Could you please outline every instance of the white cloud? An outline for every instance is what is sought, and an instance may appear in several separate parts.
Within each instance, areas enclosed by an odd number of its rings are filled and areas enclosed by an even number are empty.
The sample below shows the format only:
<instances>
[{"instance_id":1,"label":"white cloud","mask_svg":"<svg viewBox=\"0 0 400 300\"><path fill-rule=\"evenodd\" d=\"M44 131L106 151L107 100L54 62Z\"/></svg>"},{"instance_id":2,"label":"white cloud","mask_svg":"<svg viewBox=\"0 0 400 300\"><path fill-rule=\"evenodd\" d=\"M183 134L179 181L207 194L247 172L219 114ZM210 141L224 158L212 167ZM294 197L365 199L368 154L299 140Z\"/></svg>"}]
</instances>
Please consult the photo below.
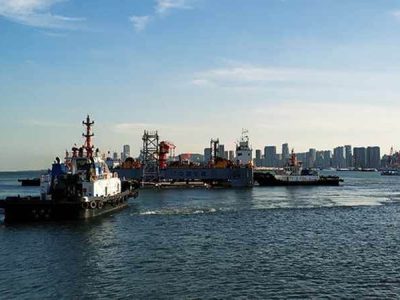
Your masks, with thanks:
<instances>
[{"instance_id":1,"label":"white cloud","mask_svg":"<svg viewBox=\"0 0 400 300\"><path fill-rule=\"evenodd\" d=\"M85 20L81 18L76 18L53 14L51 13L50 8L54 5L65 0L0 0L0 16L17 23L35 27L44 28L69 29L76 29L81 21Z\"/></svg>"},{"instance_id":2,"label":"white cloud","mask_svg":"<svg viewBox=\"0 0 400 300\"><path fill-rule=\"evenodd\" d=\"M132 22L136 32L139 32L144 30L150 22L151 18L150 16L132 16L128 19Z\"/></svg>"},{"instance_id":3,"label":"white cloud","mask_svg":"<svg viewBox=\"0 0 400 300\"><path fill-rule=\"evenodd\" d=\"M191 7L188 0L157 0L156 3L156 12L159 14L164 14L170 10L177 9L190 9Z\"/></svg>"},{"instance_id":4,"label":"white cloud","mask_svg":"<svg viewBox=\"0 0 400 300\"><path fill-rule=\"evenodd\" d=\"M400 20L400 10L394 10L396 11L392 11L392 15L396 18Z\"/></svg>"},{"instance_id":5,"label":"white cloud","mask_svg":"<svg viewBox=\"0 0 400 300\"><path fill-rule=\"evenodd\" d=\"M400 75L398 72L365 72L348 70L325 70L301 68L271 67L244 65L239 66L231 66L223 68L212 69L194 74L192 84L199 86L239 87L266 87L264 88L279 87L285 88L294 87L299 88L310 87L315 88L326 87L346 89L375 89L384 88L400 92L396 80Z\"/></svg>"},{"instance_id":6,"label":"white cloud","mask_svg":"<svg viewBox=\"0 0 400 300\"><path fill-rule=\"evenodd\" d=\"M133 16L129 17L129 21L133 23L136 32L140 32L144 30L147 26L151 20L164 16L170 11L176 9L189 9L193 8L189 4L189 2L193 2L195 0L156 0L156 5L155 5L153 14L145 16Z\"/></svg>"}]
</instances>

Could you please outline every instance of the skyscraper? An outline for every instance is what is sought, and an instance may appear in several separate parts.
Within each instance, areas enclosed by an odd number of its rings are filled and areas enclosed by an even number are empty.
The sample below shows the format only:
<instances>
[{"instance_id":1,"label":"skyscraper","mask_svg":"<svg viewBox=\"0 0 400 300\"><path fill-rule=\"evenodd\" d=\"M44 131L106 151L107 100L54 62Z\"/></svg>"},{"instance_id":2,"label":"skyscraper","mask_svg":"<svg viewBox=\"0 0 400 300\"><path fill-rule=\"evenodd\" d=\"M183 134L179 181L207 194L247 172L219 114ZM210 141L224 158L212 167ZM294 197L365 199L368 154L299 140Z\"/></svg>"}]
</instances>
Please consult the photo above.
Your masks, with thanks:
<instances>
[{"instance_id":1,"label":"skyscraper","mask_svg":"<svg viewBox=\"0 0 400 300\"><path fill-rule=\"evenodd\" d=\"M317 168L324 169L326 169L330 167L331 159L331 151L317 151L316 154L316 158L315 165L313 165Z\"/></svg>"},{"instance_id":2,"label":"skyscraper","mask_svg":"<svg viewBox=\"0 0 400 300\"><path fill-rule=\"evenodd\" d=\"M367 166L368 168L372 168L379 169L380 167L380 159L381 161L380 152L380 147L376 146L372 146L374 147L369 147L368 146L366 155L367 159Z\"/></svg>"},{"instance_id":3,"label":"skyscraper","mask_svg":"<svg viewBox=\"0 0 400 300\"><path fill-rule=\"evenodd\" d=\"M211 160L211 148L204 148L204 162L207 163Z\"/></svg>"},{"instance_id":4,"label":"skyscraper","mask_svg":"<svg viewBox=\"0 0 400 300\"><path fill-rule=\"evenodd\" d=\"M330 168L332 165L331 160L332 156L332 152L329 150L327 150L323 152L324 160L324 168Z\"/></svg>"},{"instance_id":5,"label":"skyscraper","mask_svg":"<svg viewBox=\"0 0 400 300\"><path fill-rule=\"evenodd\" d=\"M123 145L123 150L121 156L122 161L125 161L129 156L130 158L130 146L128 145Z\"/></svg>"},{"instance_id":6,"label":"skyscraper","mask_svg":"<svg viewBox=\"0 0 400 300\"><path fill-rule=\"evenodd\" d=\"M353 149L354 157L354 167L357 168L366 168L367 163L366 154L366 148L364 147L356 147Z\"/></svg>"},{"instance_id":7,"label":"skyscraper","mask_svg":"<svg viewBox=\"0 0 400 300\"><path fill-rule=\"evenodd\" d=\"M308 153L307 162L307 167L311 168L314 167L316 159L316 149L310 148Z\"/></svg>"},{"instance_id":8,"label":"skyscraper","mask_svg":"<svg viewBox=\"0 0 400 300\"><path fill-rule=\"evenodd\" d=\"M282 164L283 166L287 165L289 157L290 156L288 143L284 143L283 145L282 143Z\"/></svg>"},{"instance_id":9,"label":"skyscraper","mask_svg":"<svg viewBox=\"0 0 400 300\"><path fill-rule=\"evenodd\" d=\"M276 165L276 146L266 146L264 149L264 156L265 166L268 167L275 167Z\"/></svg>"},{"instance_id":10,"label":"skyscraper","mask_svg":"<svg viewBox=\"0 0 400 300\"><path fill-rule=\"evenodd\" d=\"M345 145L345 151L346 167L348 168L352 168L353 166L353 161L352 150L352 146L350 145Z\"/></svg>"},{"instance_id":11,"label":"skyscraper","mask_svg":"<svg viewBox=\"0 0 400 300\"><path fill-rule=\"evenodd\" d=\"M332 166L335 168L344 168L345 166L345 154L344 147L341 146L339 147L334 148L334 151L332 161Z\"/></svg>"},{"instance_id":12,"label":"skyscraper","mask_svg":"<svg viewBox=\"0 0 400 300\"><path fill-rule=\"evenodd\" d=\"M234 161L234 151L233 150L229 150L228 153L228 158L230 161Z\"/></svg>"},{"instance_id":13,"label":"skyscraper","mask_svg":"<svg viewBox=\"0 0 400 300\"><path fill-rule=\"evenodd\" d=\"M255 153L256 155L255 159L254 160L254 165L258 167L262 166L262 158L261 160L262 155L261 150L257 149Z\"/></svg>"},{"instance_id":14,"label":"skyscraper","mask_svg":"<svg viewBox=\"0 0 400 300\"><path fill-rule=\"evenodd\" d=\"M224 152L225 154L224 146L223 144L219 144L218 148L218 152L217 156L223 158L224 158Z\"/></svg>"},{"instance_id":15,"label":"skyscraper","mask_svg":"<svg viewBox=\"0 0 400 300\"><path fill-rule=\"evenodd\" d=\"M304 166L307 161L308 157L308 153L306 152L304 153L296 153L296 156L299 162L301 162L303 166Z\"/></svg>"}]
</instances>

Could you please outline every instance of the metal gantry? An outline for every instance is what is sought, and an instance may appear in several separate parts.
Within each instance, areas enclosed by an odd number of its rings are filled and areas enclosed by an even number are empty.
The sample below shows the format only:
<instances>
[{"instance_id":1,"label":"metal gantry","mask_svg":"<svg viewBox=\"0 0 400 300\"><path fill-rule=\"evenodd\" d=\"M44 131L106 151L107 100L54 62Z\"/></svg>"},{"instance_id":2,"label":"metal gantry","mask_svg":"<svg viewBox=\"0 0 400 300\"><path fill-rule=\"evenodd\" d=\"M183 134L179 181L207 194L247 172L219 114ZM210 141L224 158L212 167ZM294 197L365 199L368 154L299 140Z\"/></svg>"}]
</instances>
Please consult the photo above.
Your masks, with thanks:
<instances>
[{"instance_id":1,"label":"metal gantry","mask_svg":"<svg viewBox=\"0 0 400 300\"><path fill-rule=\"evenodd\" d=\"M159 140L158 131L147 131L145 130L142 138L143 142L143 147L141 155L142 159L142 171L143 169L142 180L145 182L155 182L159 181L159 156L158 154Z\"/></svg>"},{"instance_id":2,"label":"metal gantry","mask_svg":"<svg viewBox=\"0 0 400 300\"><path fill-rule=\"evenodd\" d=\"M221 154L219 152L219 139L211 139L210 143L211 155L211 162L214 163L216 162L216 158L219 157L221 157Z\"/></svg>"}]
</instances>

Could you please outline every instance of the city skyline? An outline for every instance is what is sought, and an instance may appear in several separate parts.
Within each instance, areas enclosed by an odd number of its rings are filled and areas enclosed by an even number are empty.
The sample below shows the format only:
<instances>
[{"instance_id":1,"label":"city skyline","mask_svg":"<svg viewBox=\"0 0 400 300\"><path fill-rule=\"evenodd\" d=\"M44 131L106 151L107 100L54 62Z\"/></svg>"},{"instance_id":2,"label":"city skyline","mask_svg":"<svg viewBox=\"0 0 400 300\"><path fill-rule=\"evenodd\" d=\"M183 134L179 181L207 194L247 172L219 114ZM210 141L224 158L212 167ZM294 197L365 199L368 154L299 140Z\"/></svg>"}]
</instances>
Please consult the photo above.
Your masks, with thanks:
<instances>
[{"instance_id":1,"label":"city skyline","mask_svg":"<svg viewBox=\"0 0 400 300\"><path fill-rule=\"evenodd\" d=\"M400 76L400 2L392 0L374 1L301 0L297 1L267 0L242 1L180 0L156 0L113 2L102 0L79 1L75 0L0 0L0 110L2 114L0 121L0 170L46 169L50 162L75 143L81 144L81 120L89 113L95 121L95 144L104 152L120 152L123 144L130 144L132 156L140 153L142 130L158 130L162 139L174 141L179 152L201 152L212 138L219 137L227 149L232 149L243 128L248 128L253 149L261 149L267 144L280 145L287 142L298 152L314 149L332 149L338 145L377 145L387 154L391 147L400 148L396 137L400 129L398 122L400 90L397 80Z\"/></svg>"}]
</instances>

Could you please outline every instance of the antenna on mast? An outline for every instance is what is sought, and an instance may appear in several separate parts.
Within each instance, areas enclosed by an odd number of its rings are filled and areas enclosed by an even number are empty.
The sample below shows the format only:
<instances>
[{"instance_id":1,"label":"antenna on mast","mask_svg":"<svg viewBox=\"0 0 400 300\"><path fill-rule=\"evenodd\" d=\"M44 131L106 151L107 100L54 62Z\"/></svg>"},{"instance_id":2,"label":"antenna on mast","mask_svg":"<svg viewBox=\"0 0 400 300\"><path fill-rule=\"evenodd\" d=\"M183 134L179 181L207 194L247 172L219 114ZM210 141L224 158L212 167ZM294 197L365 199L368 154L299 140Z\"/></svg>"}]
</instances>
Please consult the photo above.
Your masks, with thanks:
<instances>
[{"instance_id":1,"label":"antenna on mast","mask_svg":"<svg viewBox=\"0 0 400 300\"><path fill-rule=\"evenodd\" d=\"M94 147L92 144L92 138L94 135L91 130L92 130L92 126L94 125L94 121L91 121L89 115L87 115L86 121L83 121L82 124L86 126L86 133L83 133L82 136L85 137L85 143L83 147L85 148L86 152L88 158L91 158L93 155L93 151Z\"/></svg>"}]
</instances>

